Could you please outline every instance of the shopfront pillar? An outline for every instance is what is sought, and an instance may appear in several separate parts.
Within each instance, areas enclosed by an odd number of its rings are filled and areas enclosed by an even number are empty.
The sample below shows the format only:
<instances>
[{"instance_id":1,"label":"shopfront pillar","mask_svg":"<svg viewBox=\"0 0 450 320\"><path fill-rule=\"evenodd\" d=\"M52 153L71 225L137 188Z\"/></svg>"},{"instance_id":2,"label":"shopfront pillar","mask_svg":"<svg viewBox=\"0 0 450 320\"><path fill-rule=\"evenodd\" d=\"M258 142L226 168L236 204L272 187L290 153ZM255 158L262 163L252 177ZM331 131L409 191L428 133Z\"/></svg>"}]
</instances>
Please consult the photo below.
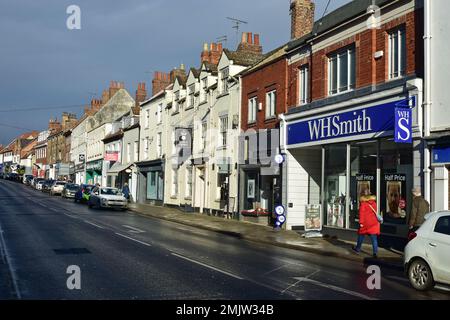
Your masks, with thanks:
<instances>
[{"instance_id":1,"label":"shopfront pillar","mask_svg":"<svg viewBox=\"0 0 450 320\"><path fill-rule=\"evenodd\" d=\"M434 168L434 187L433 185L434 195L433 199L434 201L433 206L433 210L436 211L449 210L449 173L448 169L444 166L439 166Z\"/></svg>"}]
</instances>

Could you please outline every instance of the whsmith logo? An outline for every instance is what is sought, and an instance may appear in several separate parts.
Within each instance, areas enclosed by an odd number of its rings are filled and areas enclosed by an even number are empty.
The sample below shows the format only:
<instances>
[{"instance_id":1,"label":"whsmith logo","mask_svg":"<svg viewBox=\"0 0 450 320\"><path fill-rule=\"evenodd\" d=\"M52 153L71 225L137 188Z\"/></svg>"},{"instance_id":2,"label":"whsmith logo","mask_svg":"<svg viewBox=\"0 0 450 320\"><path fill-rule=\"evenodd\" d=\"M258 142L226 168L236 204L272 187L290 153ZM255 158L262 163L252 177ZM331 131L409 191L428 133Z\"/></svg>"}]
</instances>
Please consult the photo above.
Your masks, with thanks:
<instances>
[{"instance_id":1,"label":"whsmith logo","mask_svg":"<svg viewBox=\"0 0 450 320\"><path fill-rule=\"evenodd\" d=\"M308 122L310 137L311 140L315 140L356 134L368 132L372 132L372 121L370 117L366 115L366 109L358 112L353 112L354 119L346 120L341 120L340 116L338 115L320 119L314 120Z\"/></svg>"}]
</instances>

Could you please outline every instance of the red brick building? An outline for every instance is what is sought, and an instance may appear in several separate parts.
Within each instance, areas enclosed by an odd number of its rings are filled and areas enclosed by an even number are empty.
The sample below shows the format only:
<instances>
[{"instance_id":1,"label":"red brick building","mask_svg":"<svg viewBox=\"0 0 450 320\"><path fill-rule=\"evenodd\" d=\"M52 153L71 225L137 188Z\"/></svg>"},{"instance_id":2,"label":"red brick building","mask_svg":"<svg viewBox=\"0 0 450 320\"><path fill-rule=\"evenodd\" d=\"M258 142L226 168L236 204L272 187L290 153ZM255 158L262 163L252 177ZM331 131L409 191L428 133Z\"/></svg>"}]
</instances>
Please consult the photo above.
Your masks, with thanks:
<instances>
[{"instance_id":1,"label":"red brick building","mask_svg":"<svg viewBox=\"0 0 450 320\"><path fill-rule=\"evenodd\" d=\"M423 186L422 164L423 146L421 139L421 109L423 73L423 8L414 0L391 1L387 0L377 0L374 4L368 0L359 0L348 3L315 22L311 33L291 41L287 47L287 61L288 67L287 113L281 116L281 137L282 151L286 153L286 161L283 170L283 178L287 179L282 197L287 209L287 229L315 229L322 227L323 233L352 238L359 225L359 197L366 188L378 198L378 211L384 213L385 221L381 229L385 239L404 238L408 231L407 221L411 210L412 195L410 189ZM400 107L412 110L409 120L411 126L406 133L412 139L412 143L399 143L400 136L394 136L396 110ZM318 208L322 218L309 216L307 208ZM290 5L298 4L300 8L314 8L307 5L308 0L295 0Z\"/></svg>"}]
</instances>

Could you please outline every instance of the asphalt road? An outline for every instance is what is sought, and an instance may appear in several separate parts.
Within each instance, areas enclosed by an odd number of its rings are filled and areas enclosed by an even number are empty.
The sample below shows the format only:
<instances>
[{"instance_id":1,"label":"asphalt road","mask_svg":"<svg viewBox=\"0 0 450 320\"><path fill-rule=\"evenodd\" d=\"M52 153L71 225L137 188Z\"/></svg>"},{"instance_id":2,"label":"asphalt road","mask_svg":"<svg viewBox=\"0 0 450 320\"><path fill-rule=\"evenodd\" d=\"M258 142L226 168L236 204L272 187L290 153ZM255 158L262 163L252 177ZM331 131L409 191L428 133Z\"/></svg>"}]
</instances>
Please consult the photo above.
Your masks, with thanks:
<instances>
[{"instance_id":1,"label":"asphalt road","mask_svg":"<svg viewBox=\"0 0 450 320\"><path fill-rule=\"evenodd\" d=\"M381 268L381 290L371 290L367 288L367 267L355 262L262 244L248 242L231 236L126 212L90 209L86 206L58 197L53 197L17 183L0 180L0 299L112 299L193 300L208 299L212 300L229 299L235 300L360 299L450 299L448 291L439 288L427 293L420 293L412 289L401 271ZM70 290L66 284L71 274L66 273L69 266L79 266L81 289Z\"/></svg>"}]
</instances>

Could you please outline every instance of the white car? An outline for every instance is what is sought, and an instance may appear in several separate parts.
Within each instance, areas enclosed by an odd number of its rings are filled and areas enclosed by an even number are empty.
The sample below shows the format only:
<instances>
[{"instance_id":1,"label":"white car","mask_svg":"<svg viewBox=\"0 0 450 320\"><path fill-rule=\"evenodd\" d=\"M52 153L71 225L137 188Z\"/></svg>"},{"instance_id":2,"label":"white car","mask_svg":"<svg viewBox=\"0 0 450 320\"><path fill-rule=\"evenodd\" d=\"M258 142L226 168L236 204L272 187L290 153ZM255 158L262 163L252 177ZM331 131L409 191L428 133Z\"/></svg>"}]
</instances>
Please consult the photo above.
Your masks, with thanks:
<instances>
[{"instance_id":1,"label":"white car","mask_svg":"<svg viewBox=\"0 0 450 320\"><path fill-rule=\"evenodd\" d=\"M62 191L63 191L64 187L66 184L66 182L62 181L55 181L50 188L50 196L58 194L61 195Z\"/></svg>"},{"instance_id":2,"label":"white car","mask_svg":"<svg viewBox=\"0 0 450 320\"><path fill-rule=\"evenodd\" d=\"M450 211L443 211L430 213L425 216L425 221L420 228L409 236L409 242L405 249L404 260L405 270L412 286L416 289L422 291L428 290L434 287L436 283L450 285Z\"/></svg>"},{"instance_id":3,"label":"white car","mask_svg":"<svg viewBox=\"0 0 450 320\"><path fill-rule=\"evenodd\" d=\"M40 181L36 182L35 186L36 190L42 190L43 182L44 184L45 180L38 180Z\"/></svg>"},{"instance_id":4,"label":"white car","mask_svg":"<svg viewBox=\"0 0 450 320\"><path fill-rule=\"evenodd\" d=\"M100 188L94 188L90 195L88 203L89 208L95 207L97 208L101 208L105 207L110 208L118 208L126 211L128 204L127 200L119 189L115 188L98 187Z\"/></svg>"}]
</instances>

